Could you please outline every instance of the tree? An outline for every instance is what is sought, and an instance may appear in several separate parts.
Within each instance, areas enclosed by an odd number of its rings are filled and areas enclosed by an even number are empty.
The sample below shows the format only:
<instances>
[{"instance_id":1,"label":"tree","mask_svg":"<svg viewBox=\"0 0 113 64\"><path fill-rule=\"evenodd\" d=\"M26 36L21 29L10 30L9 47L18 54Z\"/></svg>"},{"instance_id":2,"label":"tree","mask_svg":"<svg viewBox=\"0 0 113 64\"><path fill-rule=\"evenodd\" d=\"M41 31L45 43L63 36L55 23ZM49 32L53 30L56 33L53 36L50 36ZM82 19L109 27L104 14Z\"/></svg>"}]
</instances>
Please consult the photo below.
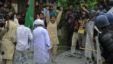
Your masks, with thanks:
<instances>
[{"instance_id":1,"label":"tree","mask_svg":"<svg viewBox=\"0 0 113 64\"><path fill-rule=\"evenodd\" d=\"M97 3L97 0L87 0L86 3L88 7L88 9L93 10L91 9L95 9L94 8Z\"/></svg>"}]
</instances>

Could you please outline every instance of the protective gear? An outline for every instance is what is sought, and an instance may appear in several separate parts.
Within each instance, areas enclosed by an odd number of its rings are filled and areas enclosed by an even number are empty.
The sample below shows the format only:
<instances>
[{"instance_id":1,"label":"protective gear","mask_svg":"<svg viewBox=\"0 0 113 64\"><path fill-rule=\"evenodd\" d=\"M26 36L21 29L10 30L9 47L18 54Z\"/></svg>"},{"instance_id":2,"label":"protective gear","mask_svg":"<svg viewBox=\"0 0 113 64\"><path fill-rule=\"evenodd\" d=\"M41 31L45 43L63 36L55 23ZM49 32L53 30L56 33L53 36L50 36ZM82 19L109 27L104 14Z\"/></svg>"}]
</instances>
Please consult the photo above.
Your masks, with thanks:
<instances>
[{"instance_id":1,"label":"protective gear","mask_svg":"<svg viewBox=\"0 0 113 64\"><path fill-rule=\"evenodd\" d=\"M102 33L99 40L100 40L100 42L105 49L110 52L113 52L113 32L105 32L107 33Z\"/></svg>"},{"instance_id":2,"label":"protective gear","mask_svg":"<svg viewBox=\"0 0 113 64\"><path fill-rule=\"evenodd\" d=\"M105 13L106 12L98 11L96 16L105 15Z\"/></svg>"},{"instance_id":3,"label":"protective gear","mask_svg":"<svg viewBox=\"0 0 113 64\"><path fill-rule=\"evenodd\" d=\"M95 25L99 28L105 27L109 25L110 25L108 18L104 15L99 15L101 16L97 16L95 21Z\"/></svg>"},{"instance_id":4,"label":"protective gear","mask_svg":"<svg viewBox=\"0 0 113 64\"><path fill-rule=\"evenodd\" d=\"M109 13L111 12L105 14L105 15L108 19L110 24L113 24L113 13Z\"/></svg>"},{"instance_id":5,"label":"protective gear","mask_svg":"<svg viewBox=\"0 0 113 64\"><path fill-rule=\"evenodd\" d=\"M105 59L107 63L108 64L112 64L113 63L112 59L113 61L113 32L109 31L105 32L103 32L103 33L99 35L99 41L102 47L102 55Z\"/></svg>"}]
</instances>

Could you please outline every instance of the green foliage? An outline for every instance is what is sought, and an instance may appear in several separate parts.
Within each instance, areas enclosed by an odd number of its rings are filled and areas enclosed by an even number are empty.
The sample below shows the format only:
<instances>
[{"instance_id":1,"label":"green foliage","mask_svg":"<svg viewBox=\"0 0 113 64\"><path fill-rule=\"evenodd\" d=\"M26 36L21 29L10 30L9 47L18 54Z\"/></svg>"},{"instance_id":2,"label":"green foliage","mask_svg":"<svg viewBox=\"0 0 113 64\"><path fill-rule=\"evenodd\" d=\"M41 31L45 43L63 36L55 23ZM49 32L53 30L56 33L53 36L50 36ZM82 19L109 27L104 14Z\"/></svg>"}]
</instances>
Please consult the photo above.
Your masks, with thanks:
<instances>
[{"instance_id":1,"label":"green foliage","mask_svg":"<svg viewBox=\"0 0 113 64\"><path fill-rule=\"evenodd\" d=\"M86 3L88 7L88 9L91 9L89 10L94 9L95 5L97 4L97 0L87 0Z\"/></svg>"},{"instance_id":2,"label":"green foliage","mask_svg":"<svg viewBox=\"0 0 113 64\"><path fill-rule=\"evenodd\" d=\"M57 6L61 6L64 7L64 10L67 6L67 0L57 0Z\"/></svg>"}]
</instances>

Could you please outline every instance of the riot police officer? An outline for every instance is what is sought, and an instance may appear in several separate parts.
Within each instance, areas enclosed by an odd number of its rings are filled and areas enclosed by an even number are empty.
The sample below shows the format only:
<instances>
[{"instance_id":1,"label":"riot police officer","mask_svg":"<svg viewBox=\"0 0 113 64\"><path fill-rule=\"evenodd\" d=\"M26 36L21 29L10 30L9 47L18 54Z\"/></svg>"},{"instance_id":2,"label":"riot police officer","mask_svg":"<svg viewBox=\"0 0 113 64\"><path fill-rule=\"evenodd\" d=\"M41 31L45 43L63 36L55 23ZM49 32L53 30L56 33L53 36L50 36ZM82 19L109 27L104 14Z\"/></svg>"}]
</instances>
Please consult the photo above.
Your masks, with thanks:
<instances>
[{"instance_id":1,"label":"riot police officer","mask_svg":"<svg viewBox=\"0 0 113 64\"><path fill-rule=\"evenodd\" d=\"M112 62L113 58L113 31L110 29L109 28L110 24L109 19L106 15L101 15L97 17L95 23L96 27L97 25L98 30L97 30L99 35L97 36L99 36L99 40L100 46L102 53L102 55L107 63L109 64L113 64L113 60Z\"/></svg>"},{"instance_id":2,"label":"riot police officer","mask_svg":"<svg viewBox=\"0 0 113 64\"><path fill-rule=\"evenodd\" d=\"M108 18L110 24L109 27L109 29L113 31L113 13L109 12L104 15Z\"/></svg>"}]
</instances>

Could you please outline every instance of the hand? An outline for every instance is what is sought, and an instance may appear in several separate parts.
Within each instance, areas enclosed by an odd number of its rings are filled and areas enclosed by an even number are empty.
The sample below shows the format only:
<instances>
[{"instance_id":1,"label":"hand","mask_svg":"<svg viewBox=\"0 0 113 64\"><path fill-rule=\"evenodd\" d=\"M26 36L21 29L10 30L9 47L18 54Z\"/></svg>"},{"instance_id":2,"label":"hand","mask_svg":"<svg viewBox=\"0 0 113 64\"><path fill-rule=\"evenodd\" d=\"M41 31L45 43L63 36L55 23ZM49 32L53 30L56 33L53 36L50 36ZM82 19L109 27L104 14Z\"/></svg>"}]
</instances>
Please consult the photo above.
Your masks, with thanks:
<instances>
[{"instance_id":1,"label":"hand","mask_svg":"<svg viewBox=\"0 0 113 64\"><path fill-rule=\"evenodd\" d=\"M60 11L63 11L63 7L59 8L62 10Z\"/></svg>"},{"instance_id":2,"label":"hand","mask_svg":"<svg viewBox=\"0 0 113 64\"><path fill-rule=\"evenodd\" d=\"M59 13L59 10L56 10L57 13Z\"/></svg>"},{"instance_id":3,"label":"hand","mask_svg":"<svg viewBox=\"0 0 113 64\"><path fill-rule=\"evenodd\" d=\"M15 41L14 43L15 47L17 43Z\"/></svg>"},{"instance_id":4,"label":"hand","mask_svg":"<svg viewBox=\"0 0 113 64\"><path fill-rule=\"evenodd\" d=\"M84 7L81 8L88 13L89 11Z\"/></svg>"}]
</instances>

